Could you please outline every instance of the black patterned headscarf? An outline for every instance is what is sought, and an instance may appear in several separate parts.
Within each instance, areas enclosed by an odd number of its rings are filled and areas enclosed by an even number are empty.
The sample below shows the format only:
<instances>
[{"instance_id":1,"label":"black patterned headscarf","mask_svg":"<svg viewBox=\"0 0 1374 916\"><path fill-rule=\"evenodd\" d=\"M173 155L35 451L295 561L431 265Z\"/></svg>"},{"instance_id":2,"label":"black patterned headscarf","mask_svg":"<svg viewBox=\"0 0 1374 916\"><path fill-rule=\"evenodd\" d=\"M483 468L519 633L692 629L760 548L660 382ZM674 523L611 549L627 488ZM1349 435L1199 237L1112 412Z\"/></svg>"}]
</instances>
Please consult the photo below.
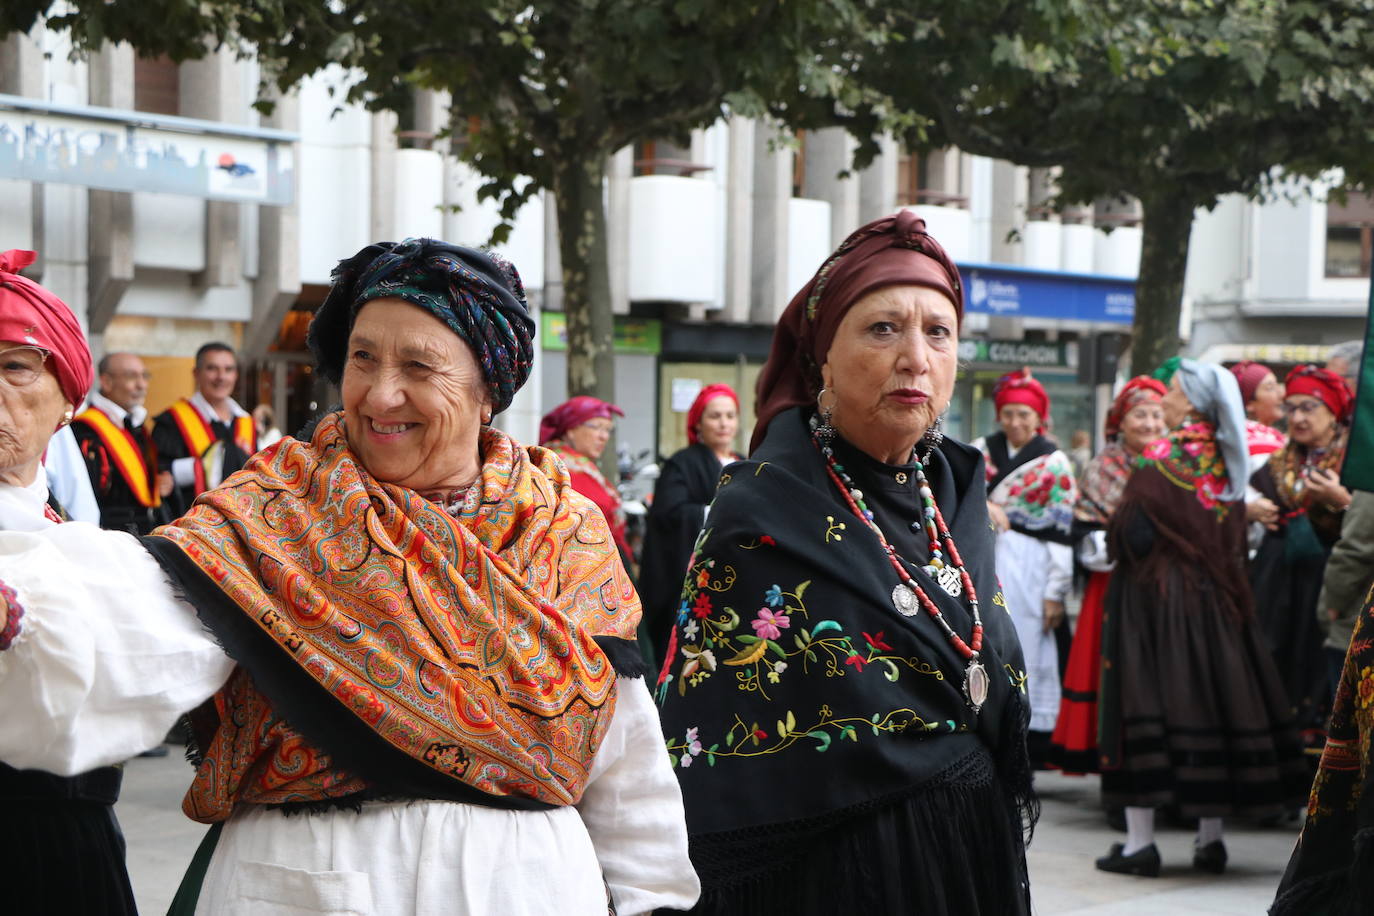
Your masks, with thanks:
<instances>
[{"instance_id":1,"label":"black patterned headscarf","mask_svg":"<svg viewBox=\"0 0 1374 916\"><path fill-rule=\"evenodd\" d=\"M490 393L494 413L504 410L527 379L532 366L535 325L528 311L523 286L515 267L494 253L423 238L394 243L386 242L368 246L334 268L332 288L311 323L307 341L323 373L333 384L340 385L347 356L347 341L358 312L367 301L395 297L425 309L444 323L472 348Z\"/></svg>"}]
</instances>

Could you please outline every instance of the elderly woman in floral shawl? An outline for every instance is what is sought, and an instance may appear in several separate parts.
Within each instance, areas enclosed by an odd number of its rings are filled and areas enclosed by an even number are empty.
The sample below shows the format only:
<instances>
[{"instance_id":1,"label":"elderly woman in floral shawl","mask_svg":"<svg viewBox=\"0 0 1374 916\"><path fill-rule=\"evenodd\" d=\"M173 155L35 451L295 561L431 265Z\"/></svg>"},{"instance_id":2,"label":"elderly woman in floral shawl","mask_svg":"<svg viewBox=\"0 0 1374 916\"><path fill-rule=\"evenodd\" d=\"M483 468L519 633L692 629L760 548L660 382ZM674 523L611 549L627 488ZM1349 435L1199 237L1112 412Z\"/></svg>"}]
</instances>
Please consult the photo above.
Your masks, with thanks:
<instances>
[{"instance_id":1,"label":"elderly woman in floral shawl","mask_svg":"<svg viewBox=\"0 0 1374 916\"><path fill-rule=\"evenodd\" d=\"M1085 468L1074 513L1080 560L1090 572L1068 660L1059 715L1051 741L1050 759L1060 768L1075 773L1097 772L1098 690L1101 666L1102 612L1112 568L1106 549L1106 526L1121 501L1125 488L1142 450L1165 432L1161 401L1167 390L1163 383L1146 376L1137 376L1129 381L1117 395L1105 421L1106 446Z\"/></svg>"},{"instance_id":2,"label":"elderly woman in floral shawl","mask_svg":"<svg viewBox=\"0 0 1374 916\"><path fill-rule=\"evenodd\" d=\"M1193 867L1212 874L1224 871L1228 857L1222 834L1224 816L1276 814L1300 798L1305 782L1291 711L1256 623L1245 575L1245 481L1248 458L1241 401L1235 378L1223 367L1182 359L1162 403L1170 434L1146 446L1108 527L1109 552L1116 564L1105 603L1099 747L1104 803L1125 808L1128 837L1095 862L1100 870L1156 878L1161 862L1154 840L1154 808L1172 804L1183 816L1199 818Z\"/></svg>"},{"instance_id":3,"label":"elderly woman in floral shawl","mask_svg":"<svg viewBox=\"0 0 1374 916\"><path fill-rule=\"evenodd\" d=\"M0 758L68 774L128 757L157 741L180 711L191 708L197 773L183 805L189 817L212 825L173 907L175 912L523 913L636 913L693 903L698 887L687 857L680 795L664 758L633 638L640 609L599 510L572 489L566 470L547 450L523 447L489 425L529 375L534 330L514 268L488 253L423 239L371 246L341 264L308 338L325 376L342 385L343 411L322 417L309 441L284 438L197 502L188 515L143 540L77 523L0 534L0 626L17 620L19 631L0 655Z\"/></svg>"},{"instance_id":4,"label":"elderly woman in floral shawl","mask_svg":"<svg viewBox=\"0 0 1374 916\"><path fill-rule=\"evenodd\" d=\"M994 570L981 454L940 435L938 421L953 393L963 296L958 270L914 213L906 211L860 228L843 243L785 309L758 385L759 419L750 460L732 465L719 487L692 560L660 684L664 733L683 785L693 860L704 882L700 914L905 913L1015 916L1030 911L1021 828L1033 805L1024 742L1026 709L1020 652Z\"/></svg>"}]
</instances>

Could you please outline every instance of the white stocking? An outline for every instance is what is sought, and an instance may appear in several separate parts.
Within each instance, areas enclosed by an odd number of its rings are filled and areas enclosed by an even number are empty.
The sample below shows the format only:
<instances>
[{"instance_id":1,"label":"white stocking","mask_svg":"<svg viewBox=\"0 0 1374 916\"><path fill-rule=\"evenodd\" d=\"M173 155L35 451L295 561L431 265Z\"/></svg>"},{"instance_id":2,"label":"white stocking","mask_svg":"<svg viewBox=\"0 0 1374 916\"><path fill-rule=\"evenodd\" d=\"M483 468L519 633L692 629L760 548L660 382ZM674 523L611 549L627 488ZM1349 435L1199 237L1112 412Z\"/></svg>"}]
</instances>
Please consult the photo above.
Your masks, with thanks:
<instances>
[{"instance_id":1,"label":"white stocking","mask_svg":"<svg viewBox=\"0 0 1374 916\"><path fill-rule=\"evenodd\" d=\"M1125 813L1127 828L1127 840L1123 850L1123 855L1131 855L1154 843L1154 824L1155 812L1152 807L1138 807L1126 806Z\"/></svg>"},{"instance_id":2,"label":"white stocking","mask_svg":"<svg viewBox=\"0 0 1374 916\"><path fill-rule=\"evenodd\" d=\"M1213 818L1199 818L1196 844L1198 848L1223 839L1223 819L1219 817Z\"/></svg>"}]
</instances>

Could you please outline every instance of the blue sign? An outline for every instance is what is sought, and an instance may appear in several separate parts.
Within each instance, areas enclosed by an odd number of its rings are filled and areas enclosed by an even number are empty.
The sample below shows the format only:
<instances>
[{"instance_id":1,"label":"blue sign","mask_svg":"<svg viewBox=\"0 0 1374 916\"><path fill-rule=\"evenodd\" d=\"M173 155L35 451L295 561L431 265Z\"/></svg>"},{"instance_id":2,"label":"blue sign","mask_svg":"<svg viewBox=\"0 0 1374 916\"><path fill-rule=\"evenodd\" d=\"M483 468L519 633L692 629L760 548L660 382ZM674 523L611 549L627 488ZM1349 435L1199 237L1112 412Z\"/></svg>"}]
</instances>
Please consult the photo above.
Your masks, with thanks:
<instances>
[{"instance_id":1,"label":"blue sign","mask_svg":"<svg viewBox=\"0 0 1374 916\"><path fill-rule=\"evenodd\" d=\"M965 305L968 311L1010 317L1031 317L1131 325L1135 310L1134 282L1128 280L1092 274L1075 274L1029 269L964 264L959 267L965 289Z\"/></svg>"}]
</instances>

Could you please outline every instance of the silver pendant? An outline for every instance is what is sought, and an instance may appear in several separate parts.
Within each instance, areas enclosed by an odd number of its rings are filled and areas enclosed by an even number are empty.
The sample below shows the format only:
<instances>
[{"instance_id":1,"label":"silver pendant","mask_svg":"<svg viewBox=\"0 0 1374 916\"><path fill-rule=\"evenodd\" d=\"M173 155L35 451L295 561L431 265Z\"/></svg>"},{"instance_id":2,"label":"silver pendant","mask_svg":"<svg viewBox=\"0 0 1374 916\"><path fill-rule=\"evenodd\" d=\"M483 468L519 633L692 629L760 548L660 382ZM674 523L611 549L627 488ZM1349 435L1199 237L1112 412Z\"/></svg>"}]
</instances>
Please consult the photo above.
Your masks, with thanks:
<instances>
[{"instance_id":1,"label":"silver pendant","mask_svg":"<svg viewBox=\"0 0 1374 916\"><path fill-rule=\"evenodd\" d=\"M918 610L918 602L915 593L904 583L899 582L894 588L892 594L892 601L897 611L905 616L915 616Z\"/></svg>"},{"instance_id":2,"label":"silver pendant","mask_svg":"<svg viewBox=\"0 0 1374 916\"><path fill-rule=\"evenodd\" d=\"M947 566L938 569L928 566L924 569L948 595L957 599L962 593L962 585L960 577L957 571Z\"/></svg>"},{"instance_id":3,"label":"silver pendant","mask_svg":"<svg viewBox=\"0 0 1374 916\"><path fill-rule=\"evenodd\" d=\"M977 658L971 660L967 668L963 687L966 699L975 712L979 712L988 695L990 685L990 681L985 668Z\"/></svg>"}]
</instances>

